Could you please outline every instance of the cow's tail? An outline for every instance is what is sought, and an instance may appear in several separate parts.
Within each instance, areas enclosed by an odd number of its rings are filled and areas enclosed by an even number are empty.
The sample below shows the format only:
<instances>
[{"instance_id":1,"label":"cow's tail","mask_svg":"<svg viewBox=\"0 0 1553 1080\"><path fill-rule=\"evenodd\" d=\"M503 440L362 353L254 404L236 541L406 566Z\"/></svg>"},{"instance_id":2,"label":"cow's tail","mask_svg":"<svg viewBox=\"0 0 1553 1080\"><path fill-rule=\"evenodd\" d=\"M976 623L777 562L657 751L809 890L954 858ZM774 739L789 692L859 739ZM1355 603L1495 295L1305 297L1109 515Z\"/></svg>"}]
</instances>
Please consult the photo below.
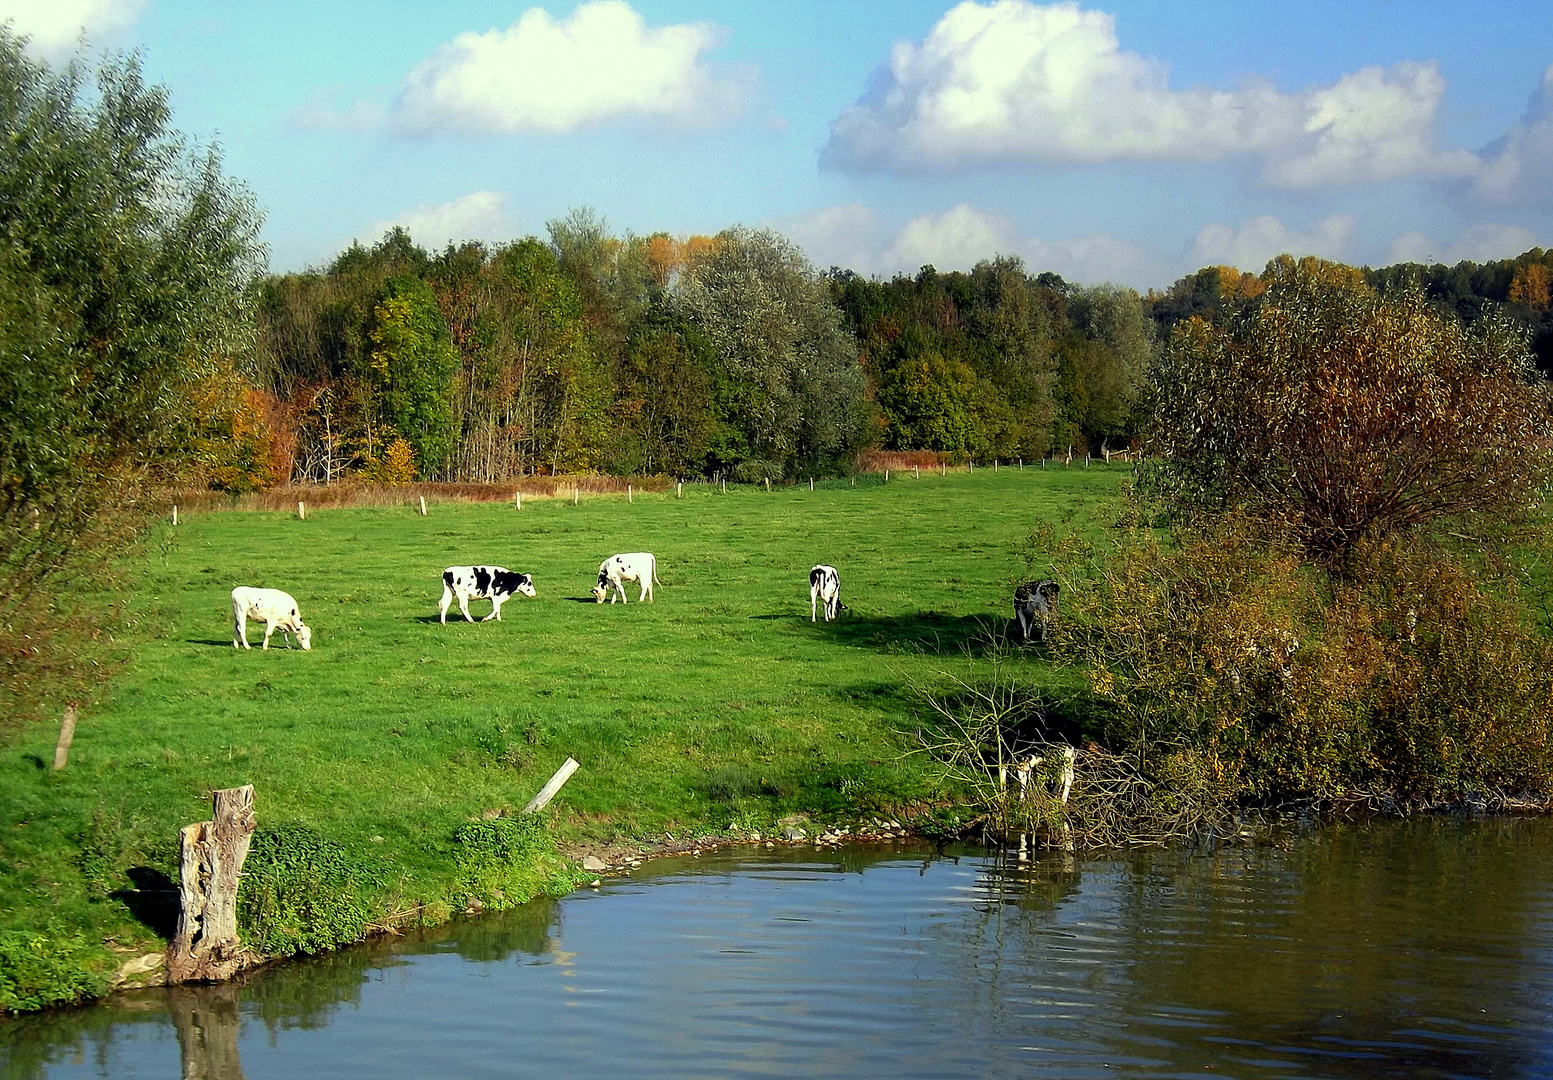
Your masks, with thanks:
<instances>
[{"instance_id":1,"label":"cow's tail","mask_svg":"<svg viewBox=\"0 0 1553 1080\"><path fill-rule=\"evenodd\" d=\"M651 573L653 584L660 585L663 583L657 578L656 567L656 556L653 554L651 561Z\"/></svg>"}]
</instances>

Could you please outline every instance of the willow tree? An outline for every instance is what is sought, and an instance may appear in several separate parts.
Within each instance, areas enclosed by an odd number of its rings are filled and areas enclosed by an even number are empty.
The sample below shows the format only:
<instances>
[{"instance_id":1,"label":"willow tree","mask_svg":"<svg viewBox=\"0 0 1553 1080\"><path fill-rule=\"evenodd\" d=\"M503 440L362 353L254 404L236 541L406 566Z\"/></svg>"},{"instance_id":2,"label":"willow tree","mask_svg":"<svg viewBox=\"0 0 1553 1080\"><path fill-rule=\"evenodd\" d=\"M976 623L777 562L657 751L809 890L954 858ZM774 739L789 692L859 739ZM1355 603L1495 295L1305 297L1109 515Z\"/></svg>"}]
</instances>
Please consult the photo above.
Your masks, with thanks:
<instances>
[{"instance_id":1,"label":"willow tree","mask_svg":"<svg viewBox=\"0 0 1553 1080\"><path fill-rule=\"evenodd\" d=\"M1416 290L1382 297L1347 268L1285 257L1268 266L1265 294L1225 327L1192 317L1177 325L1154 379L1152 450L1160 459L1158 490L1175 513L1187 518L1237 508L1329 569L1341 570L1358 544L1458 519L1495 520L1518 514L1531 504L1553 470L1553 430L1548 389L1531 365L1524 338L1505 322L1485 317L1469 328L1432 308Z\"/></svg>"},{"instance_id":2,"label":"willow tree","mask_svg":"<svg viewBox=\"0 0 1553 1080\"><path fill-rule=\"evenodd\" d=\"M255 205L245 190L223 176L216 151L194 152L171 126L166 90L145 85L135 57L104 61L92 71L79 61L57 72L27 56L24 39L0 28L0 475L0 693L39 690L38 668L65 661L73 649L46 647L60 621L48 605L72 590L52 587L80 570L84 558L111 550L135 525L134 512L148 480L176 475L190 464L187 433L209 381L234 375L246 364L252 346L246 289L263 264Z\"/></svg>"}]
</instances>

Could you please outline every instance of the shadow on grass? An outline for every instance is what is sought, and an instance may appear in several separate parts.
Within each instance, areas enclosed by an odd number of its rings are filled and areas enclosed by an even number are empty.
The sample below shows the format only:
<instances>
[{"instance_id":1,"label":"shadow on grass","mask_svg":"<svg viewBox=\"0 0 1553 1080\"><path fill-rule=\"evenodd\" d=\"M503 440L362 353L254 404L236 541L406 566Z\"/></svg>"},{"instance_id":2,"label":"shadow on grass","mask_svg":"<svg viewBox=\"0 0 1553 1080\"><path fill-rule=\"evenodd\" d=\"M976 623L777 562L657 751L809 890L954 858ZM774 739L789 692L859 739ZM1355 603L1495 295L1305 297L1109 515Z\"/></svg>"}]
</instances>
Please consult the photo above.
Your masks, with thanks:
<instances>
[{"instance_id":1,"label":"shadow on grass","mask_svg":"<svg viewBox=\"0 0 1553 1080\"><path fill-rule=\"evenodd\" d=\"M152 931L165 939L171 940L176 933L180 906L179 888L165 872L149 867L133 867L125 871L135 887L113 891L110 896L124 904L134 918Z\"/></svg>"},{"instance_id":2,"label":"shadow on grass","mask_svg":"<svg viewBox=\"0 0 1553 1080\"><path fill-rule=\"evenodd\" d=\"M1005 621L981 616L955 616L933 611L925 611L908 615L881 617L850 612L831 623L816 624L840 643L853 647L868 648L891 654L966 655L982 656L1012 648Z\"/></svg>"},{"instance_id":3,"label":"shadow on grass","mask_svg":"<svg viewBox=\"0 0 1553 1080\"><path fill-rule=\"evenodd\" d=\"M233 644L230 638L223 640L195 638L196 639L186 639L187 644L203 646L216 646L232 648Z\"/></svg>"}]
</instances>

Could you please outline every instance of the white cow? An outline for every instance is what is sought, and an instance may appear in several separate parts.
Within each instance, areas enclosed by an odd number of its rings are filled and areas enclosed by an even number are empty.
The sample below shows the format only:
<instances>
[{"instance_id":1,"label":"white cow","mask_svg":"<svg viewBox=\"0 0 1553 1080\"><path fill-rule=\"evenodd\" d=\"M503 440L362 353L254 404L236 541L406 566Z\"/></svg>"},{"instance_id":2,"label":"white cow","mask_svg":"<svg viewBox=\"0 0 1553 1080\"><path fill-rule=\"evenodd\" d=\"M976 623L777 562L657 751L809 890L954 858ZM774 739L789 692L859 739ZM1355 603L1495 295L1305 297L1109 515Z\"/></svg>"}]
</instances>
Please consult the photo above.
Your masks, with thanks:
<instances>
[{"instance_id":1,"label":"white cow","mask_svg":"<svg viewBox=\"0 0 1553 1080\"><path fill-rule=\"evenodd\" d=\"M499 566L470 565L448 567L442 572L443 590L439 606L439 622L445 623L447 610L456 596L461 611L467 621L473 621L467 605L470 599L491 599L493 606L492 612L480 621L500 620L501 605L516 592L531 598L537 595L530 575L511 571Z\"/></svg>"},{"instance_id":2,"label":"white cow","mask_svg":"<svg viewBox=\"0 0 1553 1080\"><path fill-rule=\"evenodd\" d=\"M263 647L267 651L273 631L280 628L289 645L290 634L294 634L304 652L311 649L311 630L302 622L296 600L290 594L274 589L251 587L237 587L232 590L231 596L234 625L233 647L250 648L246 635L247 619L263 620L266 626Z\"/></svg>"},{"instance_id":3,"label":"white cow","mask_svg":"<svg viewBox=\"0 0 1553 1080\"><path fill-rule=\"evenodd\" d=\"M653 600L653 584L661 584L656 575L656 559L652 553L641 552L612 555L601 564L596 586L591 590L596 602L602 604L607 596L614 602L615 598L609 594L615 592L621 602L627 602L623 586L625 581L638 581L641 586L639 602Z\"/></svg>"},{"instance_id":4,"label":"white cow","mask_svg":"<svg viewBox=\"0 0 1553 1080\"><path fill-rule=\"evenodd\" d=\"M811 600L811 622L817 621L818 606L823 603L827 622L837 618L843 607L839 600L839 574L834 566L819 564L812 567L809 577Z\"/></svg>"}]
</instances>

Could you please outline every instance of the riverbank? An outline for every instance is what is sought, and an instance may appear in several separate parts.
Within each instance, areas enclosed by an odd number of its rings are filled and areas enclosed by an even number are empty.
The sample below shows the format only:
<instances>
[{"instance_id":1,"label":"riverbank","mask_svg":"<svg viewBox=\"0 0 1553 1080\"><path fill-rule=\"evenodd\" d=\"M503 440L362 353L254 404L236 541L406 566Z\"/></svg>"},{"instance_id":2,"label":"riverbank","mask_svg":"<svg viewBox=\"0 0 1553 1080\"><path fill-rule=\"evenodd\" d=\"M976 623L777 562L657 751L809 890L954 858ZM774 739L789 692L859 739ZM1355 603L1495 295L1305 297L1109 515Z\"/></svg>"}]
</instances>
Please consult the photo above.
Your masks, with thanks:
<instances>
[{"instance_id":1,"label":"riverbank","mask_svg":"<svg viewBox=\"0 0 1553 1080\"><path fill-rule=\"evenodd\" d=\"M320 946L583 885L593 876L565 853L628 853L664 836L699 844L708 835L780 839L794 814L820 822L905 821L906 810L953 802L952 786L912 742L922 688L940 688L994 665L1040 691L1061 683L1037 651L1006 649L1009 584L1027 572L1016 551L1033 524L1087 516L1111 495L1123 469L1014 469L827 482L788 489L712 488L513 504L433 504L425 517L417 506L186 515L153 538L127 613L136 641L132 662L80 721L67 769L50 770L55 730L36 727L11 744L0 767L0 890L17 901L0 919L0 973L39 951L49 957L25 1007L70 1000L166 944L167 911L145 901L177 878L177 829L208 816L210 790L254 783L260 835L279 829L311 851L274 894L293 898L267 939ZM236 583L283 588L295 595L314 634L313 651L232 649L227 594ZM533 575L539 596L509 601L499 623L437 622L442 566L490 562ZM471 825L512 817L568 755L583 765L543 817L554 851L520 866ZM632 549L656 552L662 581L653 604L595 605L588 593L602 557ZM807 619L807 567L820 561L840 567L845 615L832 624ZM319 895L343 898L326 911L313 902Z\"/></svg>"}]
</instances>

